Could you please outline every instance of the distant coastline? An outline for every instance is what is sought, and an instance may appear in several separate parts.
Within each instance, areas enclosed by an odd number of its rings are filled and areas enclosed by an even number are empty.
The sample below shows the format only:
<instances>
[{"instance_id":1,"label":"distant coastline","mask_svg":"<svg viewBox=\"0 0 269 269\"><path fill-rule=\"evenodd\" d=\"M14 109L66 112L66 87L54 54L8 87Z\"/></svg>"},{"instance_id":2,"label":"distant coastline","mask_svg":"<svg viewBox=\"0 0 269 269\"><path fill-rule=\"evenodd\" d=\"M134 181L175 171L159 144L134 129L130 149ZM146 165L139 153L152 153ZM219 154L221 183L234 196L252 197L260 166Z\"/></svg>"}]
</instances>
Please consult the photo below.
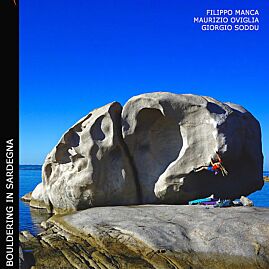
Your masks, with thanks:
<instances>
[{"instance_id":1,"label":"distant coastline","mask_svg":"<svg viewBox=\"0 0 269 269\"><path fill-rule=\"evenodd\" d=\"M36 167L37 170L37 167L40 167L40 169L42 168L42 164L19 164L19 168L22 169L27 169L25 168L29 167L27 168ZM265 170L263 172L264 176L265 176L269 177L269 171Z\"/></svg>"},{"instance_id":2,"label":"distant coastline","mask_svg":"<svg viewBox=\"0 0 269 269\"><path fill-rule=\"evenodd\" d=\"M37 165L29 164L25 165L27 164L20 164L19 167L20 170L42 170L42 165ZM269 182L269 171L263 171L263 178L265 182Z\"/></svg>"},{"instance_id":3,"label":"distant coastline","mask_svg":"<svg viewBox=\"0 0 269 269\"><path fill-rule=\"evenodd\" d=\"M32 165L27 165L23 164L22 166L20 163L19 168L21 170L40 170L42 169L42 165L34 165L30 164Z\"/></svg>"}]
</instances>

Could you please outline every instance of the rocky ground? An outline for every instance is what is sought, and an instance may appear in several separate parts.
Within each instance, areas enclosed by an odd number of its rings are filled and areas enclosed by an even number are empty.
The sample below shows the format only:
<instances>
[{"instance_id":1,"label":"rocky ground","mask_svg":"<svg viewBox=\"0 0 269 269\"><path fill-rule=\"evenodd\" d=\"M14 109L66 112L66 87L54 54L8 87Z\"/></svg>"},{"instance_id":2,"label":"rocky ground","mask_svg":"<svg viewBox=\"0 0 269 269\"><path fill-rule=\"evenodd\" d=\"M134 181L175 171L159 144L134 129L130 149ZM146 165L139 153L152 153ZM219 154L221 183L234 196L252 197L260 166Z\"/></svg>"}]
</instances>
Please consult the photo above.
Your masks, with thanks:
<instances>
[{"instance_id":1,"label":"rocky ground","mask_svg":"<svg viewBox=\"0 0 269 269\"><path fill-rule=\"evenodd\" d=\"M146 205L142 206L98 207L85 210L72 214L63 216L55 215L42 225L46 229L35 238L26 232L20 234L20 241L23 249L33 249L32 255L32 269L73 268L83 269L90 268L101 269L132 268L136 269L143 268L169 269L176 268L205 268L209 269L234 268L269 268L269 208L242 207L216 208L201 206L154 205ZM25 256L23 263L29 262Z\"/></svg>"}]
</instances>

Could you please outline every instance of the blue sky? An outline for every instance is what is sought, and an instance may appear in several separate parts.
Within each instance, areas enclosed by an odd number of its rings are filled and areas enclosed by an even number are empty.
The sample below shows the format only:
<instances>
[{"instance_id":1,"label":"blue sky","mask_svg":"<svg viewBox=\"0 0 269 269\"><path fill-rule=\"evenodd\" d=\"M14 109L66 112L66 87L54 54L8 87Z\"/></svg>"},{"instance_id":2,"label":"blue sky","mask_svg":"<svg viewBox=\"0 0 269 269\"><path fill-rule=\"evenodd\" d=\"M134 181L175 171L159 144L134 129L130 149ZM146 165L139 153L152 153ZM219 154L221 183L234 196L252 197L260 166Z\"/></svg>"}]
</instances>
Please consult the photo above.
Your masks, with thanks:
<instances>
[{"instance_id":1,"label":"blue sky","mask_svg":"<svg viewBox=\"0 0 269 269\"><path fill-rule=\"evenodd\" d=\"M42 164L46 156L57 142L61 136L71 125L93 109L113 101L118 101L123 104L131 97L140 93L156 91L170 91L176 93L190 93L211 96L221 101L228 101L242 105L252 113L260 122L262 129L263 152L265 157L265 169L269 171L269 113L268 109L269 93L269 1L232 0L191 0L187 1L149 0L90 1L86 0L31 1L21 0L20 5L20 164ZM206 9L260 9L260 32L203 32L192 22L194 16L204 16Z\"/></svg>"}]
</instances>

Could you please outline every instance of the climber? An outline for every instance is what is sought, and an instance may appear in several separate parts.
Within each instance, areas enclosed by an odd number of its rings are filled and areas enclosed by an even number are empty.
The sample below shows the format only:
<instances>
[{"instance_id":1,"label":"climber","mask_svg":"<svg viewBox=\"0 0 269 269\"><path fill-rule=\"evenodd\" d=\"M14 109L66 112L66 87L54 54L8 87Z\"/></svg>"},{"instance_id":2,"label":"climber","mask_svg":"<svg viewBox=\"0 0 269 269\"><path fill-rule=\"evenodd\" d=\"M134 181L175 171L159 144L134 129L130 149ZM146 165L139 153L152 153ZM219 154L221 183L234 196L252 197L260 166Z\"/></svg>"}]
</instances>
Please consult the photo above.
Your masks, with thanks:
<instances>
[{"instance_id":1,"label":"climber","mask_svg":"<svg viewBox=\"0 0 269 269\"><path fill-rule=\"evenodd\" d=\"M228 174L227 170L223 167L222 163L222 159L220 157L218 153L216 153L216 155L218 159L219 160L214 162L211 158L210 165L208 166L202 166L198 168L193 170L194 172L198 172L203 170L207 170L213 172L216 176L220 170L223 176L224 176Z\"/></svg>"}]
</instances>

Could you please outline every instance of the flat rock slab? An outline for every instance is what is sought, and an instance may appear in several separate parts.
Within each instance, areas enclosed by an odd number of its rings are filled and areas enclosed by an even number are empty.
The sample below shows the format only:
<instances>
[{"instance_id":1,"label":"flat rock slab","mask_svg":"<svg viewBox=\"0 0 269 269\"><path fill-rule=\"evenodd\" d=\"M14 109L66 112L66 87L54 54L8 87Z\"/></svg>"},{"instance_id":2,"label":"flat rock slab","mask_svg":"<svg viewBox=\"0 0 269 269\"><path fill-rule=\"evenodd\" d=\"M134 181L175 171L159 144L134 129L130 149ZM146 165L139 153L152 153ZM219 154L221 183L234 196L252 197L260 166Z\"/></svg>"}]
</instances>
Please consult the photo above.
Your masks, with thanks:
<instances>
[{"instance_id":1,"label":"flat rock slab","mask_svg":"<svg viewBox=\"0 0 269 269\"><path fill-rule=\"evenodd\" d=\"M101 207L89 209L64 216L54 216L49 220L54 226L90 242L97 249L112 261L114 259L124 261L119 268L140 268L134 266L138 259L131 259L130 256L136 256L145 262L141 268L221 268L269 268L269 208L243 207L217 208L208 208L201 206L155 205L137 206Z\"/></svg>"}]
</instances>

